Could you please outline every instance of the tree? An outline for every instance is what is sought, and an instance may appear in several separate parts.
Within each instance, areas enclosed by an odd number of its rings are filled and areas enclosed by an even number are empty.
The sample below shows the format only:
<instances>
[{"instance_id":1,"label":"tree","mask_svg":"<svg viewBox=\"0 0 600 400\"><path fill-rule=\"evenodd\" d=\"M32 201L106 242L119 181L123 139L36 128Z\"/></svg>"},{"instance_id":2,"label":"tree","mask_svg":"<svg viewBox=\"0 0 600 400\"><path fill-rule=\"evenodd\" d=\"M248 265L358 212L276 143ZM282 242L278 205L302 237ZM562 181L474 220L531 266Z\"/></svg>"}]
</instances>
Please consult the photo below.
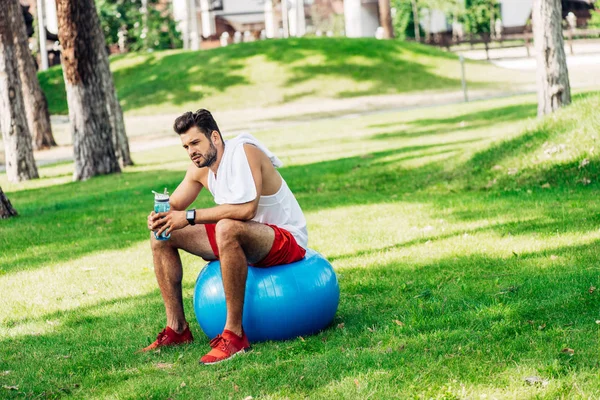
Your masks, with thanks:
<instances>
[{"instance_id":1,"label":"tree","mask_svg":"<svg viewBox=\"0 0 600 400\"><path fill-rule=\"evenodd\" d=\"M16 211L12 206L9 200L4 193L1 187L0 188L0 219L5 219L17 215Z\"/></svg>"},{"instance_id":2,"label":"tree","mask_svg":"<svg viewBox=\"0 0 600 400\"><path fill-rule=\"evenodd\" d=\"M30 133L25 116L25 108L18 69L17 56L15 46L14 34L18 26L23 23L21 9L19 2L10 0L3 3L0 9L0 128L5 146L7 175L9 180L15 182L31 179L38 177L38 171L34 160Z\"/></svg>"},{"instance_id":3,"label":"tree","mask_svg":"<svg viewBox=\"0 0 600 400\"><path fill-rule=\"evenodd\" d=\"M390 0L379 0L379 10L380 24L383 29L383 37L387 39L394 38L394 33L392 23L391 11Z\"/></svg>"},{"instance_id":4,"label":"tree","mask_svg":"<svg viewBox=\"0 0 600 400\"><path fill-rule=\"evenodd\" d=\"M571 103L570 87L562 30L562 6L560 0L534 0L532 17L537 63L538 93L538 116L551 113L563 106Z\"/></svg>"},{"instance_id":5,"label":"tree","mask_svg":"<svg viewBox=\"0 0 600 400\"><path fill-rule=\"evenodd\" d=\"M93 0L56 0L59 36L62 47L63 72L66 89L74 148L75 171L74 180L85 180L96 175L115 173L121 170L118 160L118 149L115 145L117 132L112 124L116 119L108 91L112 90L115 98L112 77L108 64L105 42Z\"/></svg>"},{"instance_id":6,"label":"tree","mask_svg":"<svg viewBox=\"0 0 600 400\"><path fill-rule=\"evenodd\" d=\"M33 138L33 147L37 150L51 147L56 145L52 132L49 115L47 101L38 81L36 67L31 53L28 46L28 36L24 17L20 18L16 23L14 34L14 43L16 50L20 77L22 84L22 88L28 125ZM18 0L10 0L8 1L18 3Z\"/></svg>"},{"instance_id":7,"label":"tree","mask_svg":"<svg viewBox=\"0 0 600 400\"><path fill-rule=\"evenodd\" d=\"M177 25L172 15L171 7L164 7L164 2L157 0L147 0L146 25L139 22L143 20L143 11L142 0L95 0L103 32L108 45L117 45L119 41L119 32L125 32L125 46L134 51L144 50L149 48L156 49L181 48L182 44L181 35L177 29Z\"/></svg>"}]
</instances>

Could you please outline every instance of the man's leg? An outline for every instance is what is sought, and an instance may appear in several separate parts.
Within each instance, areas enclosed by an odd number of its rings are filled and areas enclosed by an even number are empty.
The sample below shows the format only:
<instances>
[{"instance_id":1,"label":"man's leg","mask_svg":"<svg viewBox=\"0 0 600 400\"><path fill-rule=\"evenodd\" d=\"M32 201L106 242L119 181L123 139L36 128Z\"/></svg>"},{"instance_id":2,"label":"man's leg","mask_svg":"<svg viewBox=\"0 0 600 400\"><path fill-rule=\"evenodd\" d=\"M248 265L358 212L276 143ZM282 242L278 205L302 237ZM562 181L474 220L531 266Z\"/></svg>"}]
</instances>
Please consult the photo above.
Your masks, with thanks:
<instances>
[{"instance_id":1,"label":"man's leg","mask_svg":"<svg viewBox=\"0 0 600 400\"><path fill-rule=\"evenodd\" d=\"M267 256L273 244L275 235L273 229L269 226L251 221L245 222L226 219L218 222L216 226L215 234L218 247L227 309L227 316L225 328L239 336L242 336L242 315L248 267L248 263L257 263Z\"/></svg>"},{"instance_id":2,"label":"man's leg","mask_svg":"<svg viewBox=\"0 0 600 400\"><path fill-rule=\"evenodd\" d=\"M212 350L199 361L204 364L214 364L228 359L236 354L250 350L250 345L242 329L242 318L246 281L248 270L248 263L257 263L263 259L269 254L275 238L274 230L269 226L250 221L246 222L225 219L218 222L215 231L215 236L218 248L227 309L226 324L223 333L211 341Z\"/></svg>"},{"instance_id":3,"label":"man's leg","mask_svg":"<svg viewBox=\"0 0 600 400\"><path fill-rule=\"evenodd\" d=\"M192 254L197 255L205 259L215 259L215 255L210 246L204 225L187 226L172 233L171 238L165 241L158 241L151 231L151 243L155 273L165 306L167 321L167 327L177 333L181 333L187 328L182 299L182 265L178 249L182 249ZM154 344L158 344L161 335ZM151 345L148 350L156 347Z\"/></svg>"}]
</instances>

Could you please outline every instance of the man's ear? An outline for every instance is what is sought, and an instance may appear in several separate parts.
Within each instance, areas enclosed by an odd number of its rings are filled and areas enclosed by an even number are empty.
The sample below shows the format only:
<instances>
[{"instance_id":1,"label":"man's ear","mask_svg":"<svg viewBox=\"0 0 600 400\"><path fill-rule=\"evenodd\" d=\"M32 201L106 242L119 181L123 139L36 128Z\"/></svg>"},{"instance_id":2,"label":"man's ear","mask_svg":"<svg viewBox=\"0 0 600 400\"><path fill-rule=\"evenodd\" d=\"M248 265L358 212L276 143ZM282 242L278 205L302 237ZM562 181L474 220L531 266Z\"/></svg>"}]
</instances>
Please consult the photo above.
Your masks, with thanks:
<instances>
[{"instance_id":1,"label":"man's ear","mask_svg":"<svg viewBox=\"0 0 600 400\"><path fill-rule=\"evenodd\" d=\"M215 130L213 130L211 136L212 141L214 145L216 145L220 139L219 133Z\"/></svg>"}]
</instances>

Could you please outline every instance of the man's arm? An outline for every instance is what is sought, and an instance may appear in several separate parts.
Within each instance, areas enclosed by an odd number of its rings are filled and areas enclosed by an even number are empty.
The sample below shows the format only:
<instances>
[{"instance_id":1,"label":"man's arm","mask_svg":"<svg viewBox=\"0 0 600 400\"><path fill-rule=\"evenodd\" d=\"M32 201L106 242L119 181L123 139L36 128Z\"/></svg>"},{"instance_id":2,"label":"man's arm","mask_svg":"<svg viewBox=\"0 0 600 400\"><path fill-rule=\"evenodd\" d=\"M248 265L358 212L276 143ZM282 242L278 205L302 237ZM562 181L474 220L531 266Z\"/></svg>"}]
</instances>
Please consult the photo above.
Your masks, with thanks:
<instances>
[{"instance_id":1,"label":"man's arm","mask_svg":"<svg viewBox=\"0 0 600 400\"><path fill-rule=\"evenodd\" d=\"M196 215L195 222L200 224L215 223L223 219L232 219L244 221L251 220L256 214L261 193L262 193L262 162L270 162L264 153L254 146L246 144L244 147L255 185L257 194L255 199L249 202L240 204L224 204L209 208L196 210ZM182 209L177 208L171 212L157 214L159 220L154 228L162 226L157 234L166 229L168 234L175 230L180 229L188 225L185 213ZM172 203L172 207L175 208Z\"/></svg>"},{"instance_id":2,"label":"man's arm","mask_svg":"<svg viewBox=\"0 0 600 400\"><path fill-rule=\"evenodd\" d=\"M198 176L199 172L197 167L194 164L190 165L182 182L178 186L171 196L169 202L172 210L181 211L186 210L193 202L196 199L203 187Z\"/></svg>"}]
</instances>

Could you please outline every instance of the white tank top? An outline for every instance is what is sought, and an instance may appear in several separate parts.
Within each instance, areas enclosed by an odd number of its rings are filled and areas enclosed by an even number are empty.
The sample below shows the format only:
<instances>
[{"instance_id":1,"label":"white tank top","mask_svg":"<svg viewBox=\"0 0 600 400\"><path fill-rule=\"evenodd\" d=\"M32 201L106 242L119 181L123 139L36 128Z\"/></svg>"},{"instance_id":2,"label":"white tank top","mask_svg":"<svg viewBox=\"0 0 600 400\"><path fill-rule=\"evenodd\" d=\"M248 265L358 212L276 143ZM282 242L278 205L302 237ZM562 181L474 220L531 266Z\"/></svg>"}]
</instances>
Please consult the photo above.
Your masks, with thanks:
<instances>
[{"instance_id":1,"label":"white tank top","mask_svg":"<svg viewBox=\"0 0 600 400\"><path fill-rule=\"evenodd\" d=\"M263 145L250 134L243 134L225 142L225 150L218 169L218 180L212 171L208 171L208 188L217 204L237 204L249 202L256 198L256 190L245 152L242 145L248 143L254 145L266 154L276 168L283 164ZM308 244L308 237L306 221L299 204L283 178L282 183L277 193L267 196L260 196L256 215L252 220L261 223L271 224L287 230L293 235L299 245L306 249Z\"/></svg>"}]
</instances>

